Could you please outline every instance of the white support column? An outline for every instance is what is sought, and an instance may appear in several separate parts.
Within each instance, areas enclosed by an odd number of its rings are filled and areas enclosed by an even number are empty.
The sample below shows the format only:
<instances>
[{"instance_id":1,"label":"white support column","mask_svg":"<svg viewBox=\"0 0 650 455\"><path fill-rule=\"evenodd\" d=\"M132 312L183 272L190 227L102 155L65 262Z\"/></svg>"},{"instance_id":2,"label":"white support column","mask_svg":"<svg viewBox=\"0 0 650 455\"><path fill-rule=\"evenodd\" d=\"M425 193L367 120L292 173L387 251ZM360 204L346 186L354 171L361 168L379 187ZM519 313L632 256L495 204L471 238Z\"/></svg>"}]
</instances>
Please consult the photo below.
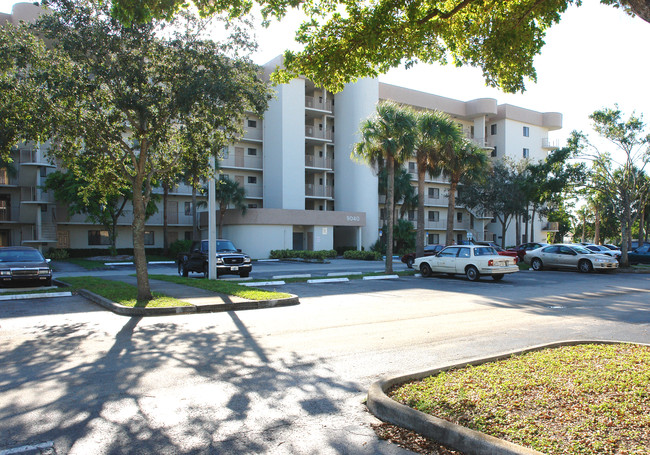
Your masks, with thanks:
<instances>
[{"instance_id":1,"label":"white support column","mask_svg":"<svg viewBox=\"0 0 650 455\"><path fill-rule=\"evenodd\" d=\"M212 175L208 185L208 232L208 243L209 247L208 252L208 265L209 269L208 274L208 278L212 280L217 279L216 268L216 205L215 192L216 188L215 177L215 161L214 157L210 157L210 164L212 171Z\"/></svg>"}]
</instances>

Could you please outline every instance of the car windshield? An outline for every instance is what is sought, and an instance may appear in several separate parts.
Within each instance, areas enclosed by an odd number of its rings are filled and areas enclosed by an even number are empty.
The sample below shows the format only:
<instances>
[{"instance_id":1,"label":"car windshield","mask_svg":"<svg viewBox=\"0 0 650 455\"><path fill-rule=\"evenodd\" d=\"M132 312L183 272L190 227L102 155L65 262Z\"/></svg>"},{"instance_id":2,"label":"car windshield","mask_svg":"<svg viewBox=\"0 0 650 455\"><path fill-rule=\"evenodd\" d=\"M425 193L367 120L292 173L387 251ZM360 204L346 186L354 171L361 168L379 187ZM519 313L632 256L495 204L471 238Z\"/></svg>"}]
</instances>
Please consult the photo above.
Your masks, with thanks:
<instances>
[{"instance_id":1,"label":"car windshield","mask_svg":"<svg viewBox=\"0 0 650 455\"><path fill-rule=\"evenodd\" d=\"M8 263L9 262L44 262L44 259L40 252L36 250L15 250L13 251L0 251L0 262Z\"/></svg>"},{"instance_id":2,"label":"car windshield","mask_svg":"<svg viewBox=\"0 0 650 455\"><path fill-rule=\"evenodd\" d=\"M498 253L496 249L492 247L478 247L474 249L474 256L483 256L494 255L498 255Z\"/></svg>"},{"instance_id":3,"label":"car windshield","mask_svg":"<svg viewBox=\"0 0 650 455\"><path fill-rule=\"evenodd\" d=\"M225 251L231 251L236 252L237 250L234 245L231 241L217 241L216 250L220 252Z\"/></svg>"}]
</instances>

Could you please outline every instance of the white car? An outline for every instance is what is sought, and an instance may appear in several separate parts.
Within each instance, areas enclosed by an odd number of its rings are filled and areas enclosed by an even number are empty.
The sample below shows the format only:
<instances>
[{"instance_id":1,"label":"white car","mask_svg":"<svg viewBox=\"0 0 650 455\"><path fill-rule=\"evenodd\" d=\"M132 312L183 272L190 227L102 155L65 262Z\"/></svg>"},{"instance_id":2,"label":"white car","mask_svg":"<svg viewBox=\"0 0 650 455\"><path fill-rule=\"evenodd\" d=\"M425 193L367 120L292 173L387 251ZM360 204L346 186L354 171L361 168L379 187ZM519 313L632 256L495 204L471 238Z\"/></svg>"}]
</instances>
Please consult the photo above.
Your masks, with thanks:
<instances>
[{"instance_id":1,"label":"white car","mask_svg":"<svg viewBox=\"0 0 650 455\"><path fill-rule=\"evenodd\" d=\"M491 275L495 281L501 280L505 274L514 273L520 270L514 257L502 256L492 247L479 245L460 245L458 246L448 246L435 255L416 258L414 262L414 268L419 269L423 277L429 277L433 272L446 273L450 275L463 274L471 281L477 281L481 275Z\"/></svg>"}]
</instances>

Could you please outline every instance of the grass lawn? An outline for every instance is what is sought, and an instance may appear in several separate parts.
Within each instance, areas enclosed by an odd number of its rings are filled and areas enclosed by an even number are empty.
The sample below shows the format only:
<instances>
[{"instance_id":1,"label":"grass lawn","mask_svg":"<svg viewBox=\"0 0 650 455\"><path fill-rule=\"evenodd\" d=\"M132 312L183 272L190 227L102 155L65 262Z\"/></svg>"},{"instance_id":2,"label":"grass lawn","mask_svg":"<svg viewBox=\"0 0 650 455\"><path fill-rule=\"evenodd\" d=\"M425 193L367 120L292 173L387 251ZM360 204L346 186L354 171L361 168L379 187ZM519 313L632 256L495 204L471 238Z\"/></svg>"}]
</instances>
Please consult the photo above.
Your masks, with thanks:
<instances>
[{"instance_id":1,"label":"grass lawn","mask_svg":"<svg viewBox=\"0 0 650 455\"><path fill-rule=\"evenodd\" d=\"M648 454L650 445L650 347L625 344L621 345L591 345L567 346L530 353L501 361L447 372L418 381L401 385L388 392L391 398L418 410L481 432L505 439L550 455L587 454Z\"/></svg>"},{"instance_id":2,"label":"grass lawn","mask_svg":"<svg viewBox=\"0 0 650 455\"><path fill-rule=\"evenodd\" d=\"M166 307L189 306L189 303L154 292L154 299L147 302L137 301L137 287L118 281L106 280L99 278L87 276L82 277L64 277L60 281L70 284L73 289L85 289L110 300L123 306L138 308L157 308Z\"/></svg>"},{"instance_id":3,"label":"grass lawn","mask_svg":"<svg viewBox=\"0 0 650 455\"><path fill-rule=\"evenodd\" d=\"M286 298L291 297L289 293L284 293L251 288L227 281L211 280L182 277L170 275L160 275L154 274L148 276L153 279L171 282L188 286L199 288L217 293L235 296L251 300L266 300Z\"/></svg>"}]
</instances>

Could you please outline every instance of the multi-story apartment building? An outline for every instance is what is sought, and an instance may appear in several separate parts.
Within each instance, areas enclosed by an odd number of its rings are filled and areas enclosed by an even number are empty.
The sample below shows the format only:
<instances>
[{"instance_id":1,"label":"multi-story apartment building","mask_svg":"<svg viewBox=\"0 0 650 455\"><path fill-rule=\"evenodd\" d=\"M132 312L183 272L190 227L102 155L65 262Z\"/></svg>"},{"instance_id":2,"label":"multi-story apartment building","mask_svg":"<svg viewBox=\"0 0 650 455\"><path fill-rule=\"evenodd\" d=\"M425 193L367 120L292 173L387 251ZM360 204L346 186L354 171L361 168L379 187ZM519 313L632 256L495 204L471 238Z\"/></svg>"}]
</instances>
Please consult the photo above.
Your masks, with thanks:
<instances>
[{"instance_id":1,"label":"multi-story apartment building","mask_svg":"<svg viewBox=\"0 0 650 455\"><path fill-rule=\"evenodd\" d=\"M562 127L562 114L537 112L509 105L498 105L495 99L481 99L465 102L382 83L375 79L363 79L347 85L341 93L333 94L318 87L305 78L297 78L289 83L279 85L263 119L252 115L245 119L243 136L224 150L219 165L221 172L239 183L246 191L246 214L230 209L224 219L224 236L256 258L267 257L271 249L330 249L343 246L368 249L378 238L383 222L383 199L378 195L378 178L369 166L350 157L353 147L359 139L359 124L373 113L379 101L391 100L420 109L436 109L447 113L461 124L466 136L480 145L495 159L503 158L541 160L552 147L548 139L548 132ZM47 247L85 248L105 247L109 238L101 227L89 223L83 215L68 216L66 208L40 189L40 181L55 168L45 159L45 146L31 147L26 144L14 156L18 177L0 173L0 245L32 244ZM427 243L445 243L448 183L444 178L428 176L425 202ZM191 187L180 185L170 193L167 209L170 241L192 237ZM453 240L475 239L500 241L501 229L491 218L456 206ZM147 245L162 248L162 209L147 221ZM118 227L118 249L131 247L131 211L128 207ZM0 21L30 20L35 14L32 4L17 4L11 16L3 15ZM551 226L538 222L535 239L540 240ZM282 62L278 58L263 66L268 75ZM202 235L207 236L207 211L201 210ZM515 243L514 225L510 225L506 240L507 245ZM416 165L414 160L405 164L415 183ZM415 223L415 213L408 213L406 217Z\"/></svg>"}]
</instances>

